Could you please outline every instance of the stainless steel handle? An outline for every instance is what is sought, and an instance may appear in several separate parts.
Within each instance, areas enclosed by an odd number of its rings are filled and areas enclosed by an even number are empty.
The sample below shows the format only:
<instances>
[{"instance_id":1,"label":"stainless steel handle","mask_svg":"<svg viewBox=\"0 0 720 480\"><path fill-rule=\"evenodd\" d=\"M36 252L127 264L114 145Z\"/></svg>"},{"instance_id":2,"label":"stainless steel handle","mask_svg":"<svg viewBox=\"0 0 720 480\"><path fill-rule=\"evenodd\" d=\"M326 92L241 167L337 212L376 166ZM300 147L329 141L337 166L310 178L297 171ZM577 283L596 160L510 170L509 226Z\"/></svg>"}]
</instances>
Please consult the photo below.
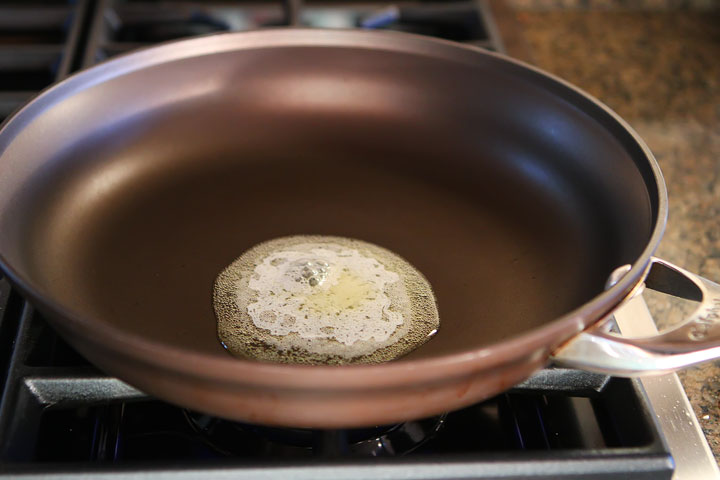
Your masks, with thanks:
<instances>
[{"instance_id":1,"label":"stainless steel handle","mask_svg":"<svg viewBox=\"0 0 720 480\"><path fill-rule=\"evenodd\" d=\"M645 281L645 286L657 291L700 302L699 306L685 321L674 327L651 337L639 338L626 338L606 330L607 322L600 322L579 334L554 352L552 359L558 364L618 376L630 376L665 373L695 364L720 357L720 285L685 270L661 259L652 258L651 266ZM617 269L612 278L617 279L627 271L628 266ZM634 295L643 291L640 287Z\"/></svg>"}]
</instances>

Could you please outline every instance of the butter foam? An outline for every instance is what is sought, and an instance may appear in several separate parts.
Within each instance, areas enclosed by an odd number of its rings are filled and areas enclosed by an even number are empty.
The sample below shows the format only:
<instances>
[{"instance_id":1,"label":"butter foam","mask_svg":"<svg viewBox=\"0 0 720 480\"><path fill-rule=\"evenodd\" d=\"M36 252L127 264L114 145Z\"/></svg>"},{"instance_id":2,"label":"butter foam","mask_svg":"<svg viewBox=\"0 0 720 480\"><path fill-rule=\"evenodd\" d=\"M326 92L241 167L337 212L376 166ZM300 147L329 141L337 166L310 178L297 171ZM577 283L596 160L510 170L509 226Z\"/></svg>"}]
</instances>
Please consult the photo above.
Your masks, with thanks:
<instances>
[{"instance_id":1,"label":"butter foam","mask_svg":"<svg viewBox=\"0 0 720 480\"><path fill-rule=\"evenodd\" d=\"M366 242L338 237L294 236L269 241L252 248L239 257L217 277L213 297L220 340L231 353L246 358L293 363L370 363L391 360L418 347L437 331L439 320L433 293L427 280L405 260L389 251Z\"/></svg>"}]
</instances>

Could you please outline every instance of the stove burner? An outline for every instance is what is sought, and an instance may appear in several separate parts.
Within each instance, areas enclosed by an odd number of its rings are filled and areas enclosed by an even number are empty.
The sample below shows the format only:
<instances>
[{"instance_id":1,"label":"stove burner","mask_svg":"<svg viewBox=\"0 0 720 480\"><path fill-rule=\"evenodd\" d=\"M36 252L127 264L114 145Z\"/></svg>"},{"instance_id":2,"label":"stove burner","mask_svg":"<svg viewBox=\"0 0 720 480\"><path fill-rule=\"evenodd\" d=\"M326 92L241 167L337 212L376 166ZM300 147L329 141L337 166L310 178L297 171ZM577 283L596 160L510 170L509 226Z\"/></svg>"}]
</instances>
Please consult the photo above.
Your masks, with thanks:
<instances>
[{"instance_id":1,"label":"stove burner","mask_svg":"<svg viewBox=\"0 0 720 480\"><path fill-rule=\"evenodd\" d=\"M256 442L260 442L264 453L274 455L284 455L288 454L325 457L350 456L364 457L397 456L408 454L432 439L442 429L445 422L446 414L420 420L410 421L394 425L356 429L334 430L314 430L310 429L266 427L235 422L221 419L185 409L184 416L194 431L205 438L206 444L222 455L233 456L241 454L249 436L254 437Z\"/></svg>"}]
</instances>

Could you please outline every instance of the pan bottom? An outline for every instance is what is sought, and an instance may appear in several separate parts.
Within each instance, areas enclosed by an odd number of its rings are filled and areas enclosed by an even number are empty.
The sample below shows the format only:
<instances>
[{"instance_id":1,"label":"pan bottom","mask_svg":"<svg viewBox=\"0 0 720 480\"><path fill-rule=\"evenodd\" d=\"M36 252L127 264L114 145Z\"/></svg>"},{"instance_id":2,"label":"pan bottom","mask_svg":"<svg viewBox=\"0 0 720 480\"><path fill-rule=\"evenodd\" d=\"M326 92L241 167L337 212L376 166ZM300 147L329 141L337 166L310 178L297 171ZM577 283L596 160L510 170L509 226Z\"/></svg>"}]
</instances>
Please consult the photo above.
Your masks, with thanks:
<instances>
[{"instance_id":1,"label":"pan bottom","mask_svg":"<svg viewBox=\"0 0 720 480\"><path fill-rule=\"evenodd\" d=\"M561 171L548 166L541 176L519 167L522 160L499 152L479 154L476 142L418 141L438 134L437 126L350 116L338 118L253 115L252 123L224 110L196 111L191 115L175 114L128 123L85 140L51 164L32 187L33 222L28 227L27 257L35 277L48 293L82 314L152 340L195 351L227 356L216 336L216 321L212 306L212 285L219 272L243 251L265 240L292 235L330 235L362 239L398 253L426 276L437 296L441 330L432 340L405 358L434 356L474 349L551 321L593 297L601 290L605 277L617 265L605 231L580 185L574 187Z\"/></svg>"}]
</instances>

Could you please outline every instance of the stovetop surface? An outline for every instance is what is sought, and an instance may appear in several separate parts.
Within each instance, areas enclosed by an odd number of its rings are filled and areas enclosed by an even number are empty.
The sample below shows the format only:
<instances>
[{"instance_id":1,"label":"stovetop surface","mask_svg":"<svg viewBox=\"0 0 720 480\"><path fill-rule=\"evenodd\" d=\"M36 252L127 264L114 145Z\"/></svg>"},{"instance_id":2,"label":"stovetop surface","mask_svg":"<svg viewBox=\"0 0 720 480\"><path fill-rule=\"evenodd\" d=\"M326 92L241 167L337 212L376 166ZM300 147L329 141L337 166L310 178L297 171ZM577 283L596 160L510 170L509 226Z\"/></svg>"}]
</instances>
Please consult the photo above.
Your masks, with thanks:
<instances>
[{"instance_id":1,"label":"stovetop surface","mask_svg":"<svg viewBox=\"0 0 720 480\"><path fill-rule=\"evenodd\" d=\"M72 477L86 471L126 478L161 473L172 476L195 475L242 478L292 476L296 478L490 478L615 478L619 471L631 478L670 478L674 464L636 381L560 369L547 369L507 393L448 415L404 424L345 431L283 430L228 422L177 407L148 396L93 367L53 332L44 320L4 279L0 280L0 382L3 394L0 406L0 474L11 477L21 472ZM277 2L163 2L104 0L97 1L0 3L0 118L8 115L38 91L80 69L138 47L199 34L294 24L322 28L386 28L438 36L498 51L504 50L487 3L481 0L446 2L307 2L302 6Z\"/></svg>"}]
</instances>

